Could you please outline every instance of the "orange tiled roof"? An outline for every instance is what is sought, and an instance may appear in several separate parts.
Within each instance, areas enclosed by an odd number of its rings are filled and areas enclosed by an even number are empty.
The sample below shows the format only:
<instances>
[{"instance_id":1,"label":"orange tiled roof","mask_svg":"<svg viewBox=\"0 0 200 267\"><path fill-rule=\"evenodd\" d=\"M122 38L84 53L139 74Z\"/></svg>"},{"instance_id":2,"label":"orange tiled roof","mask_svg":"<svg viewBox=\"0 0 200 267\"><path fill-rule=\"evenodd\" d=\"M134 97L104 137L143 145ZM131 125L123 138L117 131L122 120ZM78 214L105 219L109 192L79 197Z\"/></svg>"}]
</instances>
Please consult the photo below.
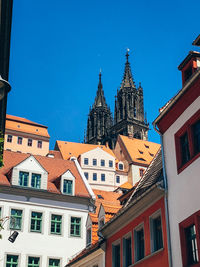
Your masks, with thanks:
<instances>
[{"instance_id":1,"label":"orange tiled roof","mask_svg":"<svg viewBox=\"0 0 200 267\"><path fill-rule=\"evenodd\" d=\"M39 136L50 137L48 133L47 126L42 125L31 121L27 119L7 114L6 117L6 130L11 130L19 132L33 134Z\"/></svg>"},{"instance_id":2,"label":"orange tiled roof","mask_svg":"<svg viewBox=\"0 0 200 267\"><path fill-rule=\"evenodd\" d=\"M70 171L76 179L75 182L75 195L77 196L86 197L90 197L90 196L80 175L73 161L53 158L51 158L43 156L33 156L48 173L48 182L47 191L54 193L61 194L60 189L60 179L59 181L60 176L68 170L70 170ZM0 184L3 185L11 186L9 176L9 174L13 167L14 167L29 157L30 157L30 154L21 153L8 151L4 151L4 165L5 166L0 169Z\"/></svg>"},{"instance_id":3,"label":"orange tiled roof","mask_svg":"<svg viewBox=\"0 0 200 267\"><path fill-rule=\"evenodd\" d=\"M133 187L129 182L125 182L125 183L120 185L118 188L129 189L131 189Z\"/></svg>"},{"instance_id":4,"label":"orange tiled roof","mask_svg":"<svg viewBox=\"0 0 200 267\"><path fill-rule=\"evenodd\" d=\"M105 217L106 223L121 207L120 202L118 199L121 195L120 193L105 191L101 190L93 189L93 191L96 197L96 203L95 201L96 208L96 212L94 213L89 213L92 223L92 244L93 244L98 241L97 230L98 232L98 217L99 211L101 204L105 207L106 211L104 212L106 213ZM103 198L99 198L100 195Z\"/></svg>"},{"instance_id":5,"label":"orange tiled roof","mask_svg":"<svg viewBox=\"0 0 200 267\"><path fill-rule=\"evenodd\" d=\"M55 158L63 159L62 158L62 156L60 152L61 151L49 150L49 153L46 155L50 157L53 156Z\"/></svg>"},{"instance_id":6,"label":"orange tiled roof","mask_svg":"<svg viewBox=\"0 0 200 267\"><path fill-rule=\"evenodd\" d=\"M126 137L128 136L119 135L119 137L124 145L132 161L136 163L140 163L144 164L149 165L158 151L160 147L160 144L159 144L152 142L147 141L134 138Z\"/></svg>"},{"instance_id":7,"label":"orange tiled roof","mask_svg":"<svg viewBox=\"0 0 200 267\"><path fill-rule=\"evenodd\" d=\"M82 154L89 151L94 149L98 147L100 148L114 157L116 157L115 156L112 150L108 147L104 145L97 145L89 144L77 143L73 142L61 141L58 140L57 139L55 148L56 147L58 148L62 155L63 159L68 159L73 156L74 156L77 158Z\"/></svg>"}]
</instances>

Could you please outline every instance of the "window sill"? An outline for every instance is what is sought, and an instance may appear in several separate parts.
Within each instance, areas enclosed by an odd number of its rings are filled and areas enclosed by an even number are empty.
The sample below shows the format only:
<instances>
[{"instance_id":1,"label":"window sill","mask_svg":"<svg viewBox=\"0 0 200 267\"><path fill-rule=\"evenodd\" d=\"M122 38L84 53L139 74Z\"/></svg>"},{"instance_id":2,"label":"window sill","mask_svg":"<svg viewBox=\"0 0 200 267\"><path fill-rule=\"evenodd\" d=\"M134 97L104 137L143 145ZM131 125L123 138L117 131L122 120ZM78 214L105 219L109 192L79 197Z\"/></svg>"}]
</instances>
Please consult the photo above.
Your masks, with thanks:
<instances>
[{"instance_id":1,"label":"window sill","mask_svg":"<svg viewBox=\"0 0 200 267\"><path fill-rule=\"evenodd\" d=\"M144 261L158 254L164 250L164 248L162 248L158 250L154 252L153 252L150 254L146 256L142 259L138 261L131 265L128 266L131 267L138 265L136 264L139 264Z\"/></svg>"},{"instance_id":2,"label":"window sill","mask_svg":"<svg viewBox=\"0 0 200 267\"><path fill-rule=\"evenodd\" d=\"M198 153L186 163L180 167L179 167L177 171L178 173L179 174L191 164L198 158L200 157L200 152Z\"/></svg>"}]
</instances>

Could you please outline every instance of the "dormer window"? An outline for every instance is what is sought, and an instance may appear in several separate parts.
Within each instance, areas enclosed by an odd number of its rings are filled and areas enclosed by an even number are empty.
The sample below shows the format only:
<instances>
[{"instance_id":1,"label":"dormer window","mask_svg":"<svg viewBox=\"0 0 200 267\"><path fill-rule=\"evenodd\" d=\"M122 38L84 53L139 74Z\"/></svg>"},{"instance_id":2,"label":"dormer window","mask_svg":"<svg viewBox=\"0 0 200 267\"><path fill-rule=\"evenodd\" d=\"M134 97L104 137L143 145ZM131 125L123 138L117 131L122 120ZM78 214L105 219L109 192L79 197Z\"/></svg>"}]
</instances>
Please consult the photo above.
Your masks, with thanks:
<instances>
[{"instance_id":1,"label":"dormer window","mask_svg":"<svg viewBox=\"0 0 200 267\"><path fill-rule=\"evenodd\" d=\"M87 229L86 243L87 246L91 244L91 241L92 237L91 239L92 235L91 228Z\"/></svg>"},{"instance_id":2,"label":"dormer window","mask_svg":"<svg viewBox=\"0 0 200 267\"><path fill-rule=\"evenodd\" d=\"M38 174L32 173L31 183L31 187L35 188L40 189L41 183L41 174Z\"/></svg>"},{"instance_id":3,"label":"dormer window","mask_svg":"<svg viewBox=\"0 0 200 267\"><path fill-rule=\"evenodd\" d=\"M63 184L63 193L68 195L72 195L72 191L73 181L72 180L68 180L64 179Z\"/></svg>"},{"instance_id":4,"label":"dormer window","mask_svg":"<svg viewBox=\"0 0 200 267\"><path fill-rule=\"evenodd\" d=\"M24 172L20 171L19 174L19 185L22 186L27 187L28 186L29 174L28 172Z\"/></svg>"},{"instance_id":5,"label":"dormer window","mask_svg":"<svg viewBox=\"0 0 200 267\"><path fill-rule=\"evenodd\" d=\"M102 226L106 223L104 223L104 218L102 218L99 223L99 228L104 227Z\"/></svg>"},{"instance_id":6,"label":"dormer window","mask_svg":"<svg viewBox=\"0 0 200 267\"><path fill-rule=\"evenodd\" d=\"M123 163L119 163L118 165L118 169L121 170L125 169L124 168L124 167Z\"/></svg>"}]
</instances>

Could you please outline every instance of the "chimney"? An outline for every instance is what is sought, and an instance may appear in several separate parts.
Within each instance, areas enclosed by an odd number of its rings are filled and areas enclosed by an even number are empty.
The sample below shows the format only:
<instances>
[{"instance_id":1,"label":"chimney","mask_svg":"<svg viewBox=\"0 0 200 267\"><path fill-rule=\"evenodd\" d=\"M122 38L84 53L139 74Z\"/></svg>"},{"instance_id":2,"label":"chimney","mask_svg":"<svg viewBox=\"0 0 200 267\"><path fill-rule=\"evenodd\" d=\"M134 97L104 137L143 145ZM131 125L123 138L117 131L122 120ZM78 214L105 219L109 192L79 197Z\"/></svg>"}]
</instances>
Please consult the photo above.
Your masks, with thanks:
<instances>
[{"instance_id":1,"label":"chimney","mask_svg":"<svg viewBox=\"0 0 200 267\"><path fill-rule=\"evenodd\" d=\"M199 67L200 69L200 53L195 51L190 51L188 55L182 62L178 67L179 71L180 69L182 73L182 85L184 85L186 81L188 81L191 77L197 70Z\"/></svg>"}]
</instances>

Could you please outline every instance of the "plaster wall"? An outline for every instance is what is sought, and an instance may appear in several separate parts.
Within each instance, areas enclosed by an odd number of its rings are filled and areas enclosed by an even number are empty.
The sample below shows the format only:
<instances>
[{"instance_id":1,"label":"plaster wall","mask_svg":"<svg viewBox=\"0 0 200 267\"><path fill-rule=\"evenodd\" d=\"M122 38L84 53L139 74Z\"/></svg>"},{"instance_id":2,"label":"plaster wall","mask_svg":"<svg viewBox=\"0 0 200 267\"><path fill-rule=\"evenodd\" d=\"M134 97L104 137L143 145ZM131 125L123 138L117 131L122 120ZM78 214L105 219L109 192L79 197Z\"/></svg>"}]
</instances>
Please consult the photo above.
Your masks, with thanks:
<instances>
[{"instance_id":1,"label":"plaster wall","mask_svg":"<svg viewBox=\"0 0 200 267\"><path fill-rule=\"evenodd\" d=\"M45 156L48 154L49 150L49 139L48 141L42 137L40 138L38 135L37 138L34 136L25 136L24 134L18 135L13 134L9 133L5 133L5 137L4 148L5 150L8 149L15 152L30 153L34 155L40 155ZM24 139L22 139L22 144L17 144L18 136L20 136ZM38 148L37 145L38 140L40 140L42 141L42 148ZM12 135L12 142L7 142L7 139L8 135ZM28 140L29 138L32 139L32 146L28 146Z\"/></svg>"},{"instance_id":2,"label":"plaster wall","mask_svg":"<svg viewBox=\"0 0 200 267\"><path fill-rule=\"evenodd\" d=\"M147 168L142 166L134 165L132 163L131 167L132 179L132 184L134 185L141 179L140 174L140 169L142 169L146 170Z\"/></svg>"},{"instance_id":3,"label":"plaster wall","mask_svg":"<svg viewBox=\"0 0 200 267\"><path fill-rule=\"evenodd\" d=\"M182 127L187 120L191 118L194 113L199 110L200 104L200 97L198 97L180 116L168 129L163 136L163 141L165 160L168 183L168 191L169 213L170 229L171 233L172 253L173 266L182 266L181 251L180 242L179 227L179 223L200 209L200 200L199 187L200 183L199 179L200 161L199 157L180 173L178 174L177 170L176 155L175 144L175 140L174 136L177 131Z\"/></svg>"},{"instance_id":4,"label":"plaster wall","mask_svg":"<svg viewBox=\"0 0 200 267\"><path fill-rule=\"evenodd\" d=\"M0 259L2 260L1 266L5 266L6 254L19 255L19 266L27 266L28 256L33 256L40 257L41 267L47 267L49 258L61 259L61 266L65 266L65 265L70 257L84 248L86 244L86 229L85 227L88 214L88 208L86 205L71 203L60 202L41 198L39 199L31 198L24 202L24 197L20 196L0 194L1 217L9 216L11 209L19 209L23 211L22 220L22 227L16 240L13 244L8 241L8 238L10 234L9 221L5 222L4 229L1 233L3 237L1 241ZM42 212L42 232L40 233L30 231L31 211ZM62 215L62 234L60 235L50 234L51 220L51 214ZM81 237L70 237L70 230L71 216L77 217L81 217Z\"/></svg>"}]
</instances>

